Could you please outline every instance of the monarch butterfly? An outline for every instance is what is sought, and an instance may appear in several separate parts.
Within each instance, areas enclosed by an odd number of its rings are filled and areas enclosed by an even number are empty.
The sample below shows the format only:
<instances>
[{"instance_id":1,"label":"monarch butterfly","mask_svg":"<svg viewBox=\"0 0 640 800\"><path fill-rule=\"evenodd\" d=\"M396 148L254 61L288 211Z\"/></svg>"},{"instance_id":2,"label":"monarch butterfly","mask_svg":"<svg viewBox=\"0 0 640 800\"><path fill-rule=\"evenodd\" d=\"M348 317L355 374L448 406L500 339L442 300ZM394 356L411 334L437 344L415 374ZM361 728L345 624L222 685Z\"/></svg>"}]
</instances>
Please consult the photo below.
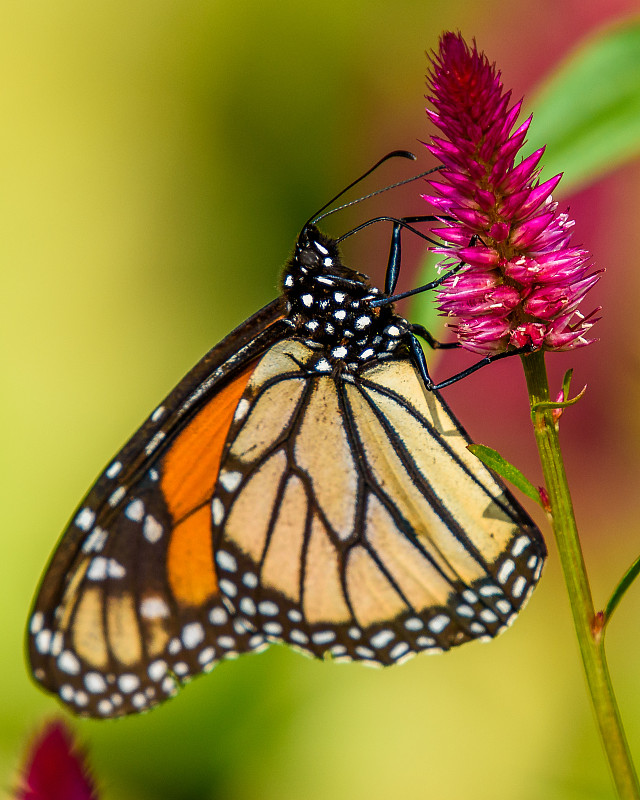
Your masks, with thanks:
<instances>
[{"instance_id":1,"label":"monarch butterfly","mask_svg":"<svg viewBox=\"0 0 640 800\"><path fill-rule=\"evenodd\" d=\"M29 658L34 678L80 715L108 718L144 710L175 694L178 686L222 660L281 640L313 656L386 665L401 662L417 652L439 652L471 640L492 638L512 621L539 579L546 551L540 532L503 484L466 450L468 437L430 382L414 327L394 312L391 300L399 266L399 233L406 220L396 220L385 293L342 263L337 242L317 230L318 215L304 226L282 276L280 297L252 316L210 351L177 386L108 465L77 510L52 557L37 594L27 631Z\"/></svg>"}]
</instances>

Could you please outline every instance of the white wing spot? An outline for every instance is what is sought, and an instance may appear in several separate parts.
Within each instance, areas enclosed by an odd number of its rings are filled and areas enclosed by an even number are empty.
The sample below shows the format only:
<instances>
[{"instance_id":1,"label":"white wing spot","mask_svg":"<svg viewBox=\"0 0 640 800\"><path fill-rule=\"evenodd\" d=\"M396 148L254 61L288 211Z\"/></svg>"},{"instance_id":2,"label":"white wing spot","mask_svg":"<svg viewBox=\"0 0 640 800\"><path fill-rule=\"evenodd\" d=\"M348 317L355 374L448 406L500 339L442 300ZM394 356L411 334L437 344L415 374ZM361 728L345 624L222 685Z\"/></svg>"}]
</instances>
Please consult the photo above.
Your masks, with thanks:
<instances>
[{"instance_id":1,"label":"white wing spot","mask_svg":"<svg viewBox=\"0 0 640 800\"><path fill-rule=\"evenodd\" d=\"M234 421L238 422L245 417L250 406L250 403L247 399L243 398L238 402L234 416Z\"/></svg>"},{"instance_id":2,"label":"white wing spot","mask_svg":"<svg viewBox=\"0 0 640 800\"><path fill-rule=\"evenodd\" d=\"M430 637L425 636L421 636L416 638L416 644L422 648L427 648L432 647L436 644L436 640Z\"/></svg>"},{"instance_id":3,"label":"white wing spot","mask_svg":"<svg viewBox=\"0 0 640 800\"><path fill-rule=\"evenodd\" d=\"M95 552L100 552L103 548L106 542L108 535L106 531L98 526L97 525L84 542L82 546L82 551L86 553Z\"/></svg>"},{"instance_id":4,"label":"white wing spot","mask_svg":"<svg viewBox=\"0 0 640 800\"><path fill-rule=\"evenodd\" d=\"M248 572L243 575L242 582L249 588L253 588L257 587L258 583L257 576L253 573Z\"/></svg>"},{"instance_id":5,"label":"white wing spot","mask_svg":"<svg viewBox=\"0 0 640 800\"><path fill-rule=\"evenodd\" d=\"M371 637L369 641L372 647L378 649L386 647L393 639L395 635L391 630L386 629L380 631Z\"/></svg>"},{"instance_id":6,"label":"white wing spot","mask_svg":"<svg viewBox=\"0 0 640 800\"><path fill-rule=\"evenodd\" d=\"M512 608L510 602L504 598L500 598L502 599L497 600L495 605L498 610L499 611L504 614L507 614L512 611Z\"/></svg>"},{"instance_id":7,"label":"white wing spot","mask_svg":"<svg viewBox=\"0 0 640 800\"><path fill-rule=\"evenodd\" d=\"M212 647L207 647L200 653L198 657L198 661L201 665L205 666L209 664L214 661L215 657L215 649Z\"/></svg>"},{"instance_id":8,"label":"white wing spot","mask_svg":"<svg viewBox=\"0 0 640 800\"><path fill-rule=\"evenodd\" d=\"M78 514L75 519L75 525L82 530L88 532L93 525L96 516L94 511L88 508L83 508Z\"/></svg>"},{"instance_id":9,"label":"white wing spot","mask_svg":"<svg viewBox=\"0 0 640 800\"><path fill-rule=\"evenodd\" d=\"M97 708L100 714L106 716L111 713L112 713L113 709L113 704L108 699L102 699L98 704Z\"/></svg>"},{"instance_id":10,"label":"white wing spot","mask_svg":"<svg viewBox=\"0 0 640 800\"><path fill-rule=\"evenodd\" d=\"M314 643L320 645L327 644L335 640L336 636L335 632L327 630L329 631L319 631L312 634L311 638Z\"/></svg>"},{"instance_id":11,"label":"white wing spot","mask_svg":"<svg viewBox=\"0 0 640 800\"><path fill-rule=\"evenodd\" d=\"M218 625L222 625L226 623L228 619L228 614L223 608L219 607L215 607L210 611L209 615L209 619L212 624Z\"/></svg>"},{"instance_id":12,"label":"white wing spot","mask_svg":"<svg viewBox=\"0 0 640 800\"><path fill-rule=\"evenodd\" d=\"M296 609L290 609L287 614L288 618L293 622L297 623L302 621L302 614Z\"/></svg>"},{"instance_id":13,"label":"white wing spot","mask_svg":"<svg viewBox=\"0 0 640 800\"><path fill-rule=\"evenodd\" d=\"M270 621L263 624L263 630L265 634L277 636L281 634L283 630L282 626L279 622Z\"/></svg>"},{"instance_id":14,"label":"white wing spot","mask_svg":"<svg viewBox=\"0 0 640 800\"><path fill-rule=\"evenodd\" d=\"M416 617L412 617L407 619L404 624L404 625L407 630L414 631L420 630L424 627L424 623L421 619Z\"/></svg>"},{"instance_id":15,"label":"white wing spot","mask_svg":"<svg viewBox=\"0 0 640 800\"><path fill-rule=\"evenodd\" d=\"M374 351L372 348L368 348L362 352L359 356L360 361L361 360L365 360L369 358L374 355Z\"/></svg>"},{"instance_id":16,"label":"white wing spot","mask_svg":"<svg viewBox=\"0 0 640 800\"><path fill-rule=\"evenodd\" d=\"M153 423L159 421L166 411L165 407L161 405L155 409L150 418Z\"/></svg>"},{"instance_id":17,"label":"white wing spot","mask_svg":"<svg viewBox=\"0 0 640 800\"><path fill-rule=\"evenodd\" d=\"M473 617L475 612L471 606L462 604L456 608L457 614L463 617L469 618Z\"/></svg>"},{"instance_id":18,"label":"white wing spot","mask_svg":"<svg viewBox=\"0 0 640 800\"><path fill-rule=\"evenodd\" d=\"M51 644L52 634L50 630L46 629L41 629L35 638L35 644L36 648L40 654L45 655L49 653L50 648Z\"/></svg>"},{"instance_id":19,"label":"white wing spot","mask_svg":"<svg viewBox=\"0 0 640 800\"><path fill-rule=\"evenodd\" d=\"M69 674L74 675L79 674L81 666L79 661L75 655L69 651L64 650L60 655L57 662L59 669Z\"/></svg>"},{"instance_id":20,"label":"white wing spot","mask_svg":"<svg viewBox=\"0 0 640 800\"><path fill-rule=\"evenodd\" d=\"M107 685L102 675L96 672L88 672L84 677L84 682L88 691L95 694L103 693L107 689Z\"/></svg>"},{"instance_id":21,"label":"white wing spot","mask_svg":"<svg viewBox=\"0 0 640 800\"><path fill-rule=\"evenodd\" d=\"M338 309L333 314L334 318L340 321L344 320L346 317L346 311L343 309Z\"/></svg>"},{"instance_id":22,"label":"white wing spot","mask_svg":"<svg viewBox=\"0 0 640 800\"><path fill-rule=\"evenodd\" d=\"M367 327L371 324L371 317L367 315L362 315L356 319L355 324L355 329L362 330Z\"/></svg>"},{"instance_id":23,"label":"white wing spot","mask_svg":"<svg viewBox=\"0 0 640 800\"><path fill-rule=\"evenodd\" d=\"M182 643L177 637L173 637L169 643L167 649L170 655L177 655L182 649Z\"/></svg>"},{"instance_id":24,"label":"white wing spot","mask_svg":"<svg viewBox=\"0 0 640 800\"><path fill-rule=\"evenodd\" d=\"M168 618L170 615L170 611L166 602L160 596L151 597L147 597L140 602L140 613L143 618L152 620L162 618Z\"/></svg>"},{"instance_id":25,"label":"white wing spot","mask_svg":"<svg viewBox=\"0 0 640 800\"><path fill-rule=\"evenodd\" d=\"M237 563L235 558L230 554L225 551L220 550L216 554L216 562L220 568L230 572L235 572L237 569Z\"/></svg>"},{"instance_id":26,"label":"white wing spot","mask_svg":"<svg viewBox=\"0 0 640 800\"><path fill-rule=\"evenodd\" d=\"M36 634L42 629L44 622L44 614L39 611L33 614L30 624L30 631L32 634Z\"/></svg>"},{"instance_id":27,"label":"white wing spot","mask_svg":"<svg viewBox=\"0 0 640 800\"><path fill-rule=\"evenodd\" d=\"M118 506L118 504L126 494L126 489L124 486L120 486L112 493L108 500L108 504L112 507Z\"/></svg>"},{"instance_id":28,"label":"white wing spot","mask_svg":"<svg viewBox=\"0 0 640 800\"><path fill-rule=\"evenodd\" d=\"M514 582L512 588L511 593L513 597L518 598L521 596L527 584L526 578L523 576L519 576Z\"/></svg>"},{"instance_id":29,"label":"white wing spot","mask_svg":"<svg viewBox=\"0 0 640 800\"><path fill-rule=\"evenodd\" d=\"M140 709L147 705L147 699L143 693L139 692L132 696L131 700L132 704L135 708Z\"/></svg>"},{"instance_id":30,"label":"white wing spot","mask_svg":"<svg viewBox=\"0 0 640 800\"><path fill-rule=\"evenodd\" d=\"M154 681L158 682L166 675L168 667L164 660L157 660L150 664L147 671L150 678Z\"/></svg>"},{"instance_id":31,"label":"white wing spot","mask_svg":"<svg viewBox=\"0 0 640 800\"><path fill-rule=\"evenodd\" d=\"M514 543L512 547L511 552L514 557L518 557L526 548L531 542L531 541L528 537L523 535L518 538Z\"/></svg>"},{"instance_id":32,"label":"white wing spot","mask_svg":"<svg viewBox=\"0 0 640 800\"><path fill-rule=\"evenodd\" d=\"M480 594L485 597L489 597L497 595L504 595L503 590L495 584L489 584L482 586L479 590Z\"/></svg>"},{"instance_id":33,"label":"white wing spot","mask_svg":"<svg viewBox=\"0 0 640 800\"><path fill-rule=\"evenodd\" d=\"M224 519L225 513L225 509L223 504L219 497L215 497L212 502L212 516L214 525L219 526Z\"/></svg>"},{"instance_id":34,"label":"white wing spot","mask_svg":"<svg viewBox=\"0 0 640 800\"><path fill-rule=\"evenodd\" d=\"M237 593L237 588L235 584L230 581L226 579L219 580L219 587L223 593L230 597L235 597Z\"/></svg>"},{"instance_id":35,"label":"white wing spot","mask_svg":"<svg viewBox=\"0 0 640 800\"><path fill-rule=\"evenodd\" d=\"M106 478L112 479L116 477L120 472L122 468L121 462L115 460L108 468L105 472Z\"/></svg>"},{"instance_id":36,"label":"white wing spot","mask_svg":"<svg viewBox=\"0 0 640 800\"><path fill-rule=\"evenodd\" d=\"M240 601L239 606L240 610L244 613L250 616L255 615L256 611L256 607L254 601L249 597L243 597Z\"/></svg>"},{"instance_id":37,"label":"white wing spot","mask_svg":"<svg viewBox=\"0 0 640 800\"><path fill-rule=\"evenodd\" d=\"M182 640L186 648L192 649L198 646L205 639L205 632L203 626L198 622L193 622L184 626L182 632Z\"/></svg>"},{"instance_id":38,"label":"white wing spot","mask_svg":"<svg viewBox=\"0 0 640 800\"><path fill-rule=\"evenodd\" d=\"M127 518L135 522L141 522L144 517L145 510L144 507L144 503L139 499L133 499L127 506L124 513Z\"/></svg>"},{"instance_id":39,"label":"white wing spot","mask_svg":"<svg viewBox=\"0 0 640 800\"><path fill-rule=\"evenodd\" d=\"M499 583L504 584L508 579L514 570L515 568L515 564L512 559L508 559L503 562L496 576Z\"/></svg>"},{"instance_id":40,"label":"white wing spot","mask_svg":"<svg viewBox=\"0 0 640 800\"><path fill-rule=\"evenodd\" d=\"M236 490L240 484L243 475L237 471L221 471L219 478L220 483L227 492L232 492Z\"/></svg>"},{"instance_id":41,"label":"white wing spot","mask_svg":"<svg viewBox=\"0 0 640 800\"><path fill-rule=\"evenodd\" d=\"M220 647L227 649L230 649L234 648L236 643L234 638L229 636L220 636L217 641Z\"/></svg>"},{"instance_id":42,"label":"white wing spot","mask_svg":"<svg viewBox=\"0 0 640 800\"><path fill-rule=\"evenodd\" d=\"M349 629L348 633L349 637L355 640L360 639L362 635L362 630L356 627L353 627Z\"/></svg>"},{"instance_id":43,"label":"white wing spot","mask_svg":"<svg viewBox=\"0 0 640 800\"><path fill-rule=\"evenodd\" d=\"M295 629L290 631L288 638L292 641L299 644L307 644L309 640L306 634L299 630Z\"/></svg>"},{"instance_id":44,"label":"white wing spot","mask_svg":"<svg viewBox=\"0 0 640 800\"><path fill-rule=\"evenodd\" d=\"M279 612L279 608L277 604L271 601L263 601L258 604L258 609L261 614L268 616L276 616Z\"/></svg>"},{"instance_id":45,"label":"white wing spot","mask_svg":"<svg viewBox=\"0 0 640 800\"><path fill-rule=\"evenodd\" d=\"M143 536L152 544L157 543L162 537L164 530L162 524L157 521L151 514L147 514L144 521L143 528Z\"/></svg>"},{"instance_id":46,"label":"white wing spot","mask_svg":"<svg viewBox=\"0 0 640 800\"><path fill-rule=\"evenodd\" d=\"M375 657L375 651L363 646L359 646L355 648L355 652L360 656L364 658L371 658Z\"/></svg>"},{"instance_id":47,"label":"white wing spot","mask_svg":"<svg viewBox=\"0 0 640 800\"><path fill-rule=\"evenodd\" d=\"M310 294L306 294L301 296L301 302L307 307L311 307L313 304L313 296Z\"/></svg>"},{"instance_id":48,"label":"white wing spot","mask_svg":"<svg viewBox=\"0 0 640 800\"><path fill-rule=\"evenodd\" d=\"M398 642L389 652L389 657L394 660L399 659L408 652L410 648L407 642Z\"/></svg>"},{"instance_id":49,"label":"white wing spot","mask_svg":"<svg viewBox=\"0 0 640 800\"><path fill-rule=\"evenodd\" d=\"M59 694L62 699L67 702L71 702L74 698L74 692L73 688L69 684L65 684L60 687Z\"/></svg>"},{"instance_id":50,"label":"white wing spot","mask_svg":"<svg viewBox=\"0 0 640 800\"><path fill-rule=\"evenodd\" d=\"M441 632L446 628L450 621L448 617L442 614L441 614L434 617L427 623L428 627L432 632L437 634Z\"/></svg>"},{"instance_id":51,"label":"white wing spot","mask_svg":"<svg viewBox=\"0 0 640 800\"><path fill-rule=\"evenodd\" d=\"M162 431L158 431L149 441L145 447L145 454L148 456L152 454L157 448L165 437L166 434Z\"/></svg>"},{"instance_id":52,"label":"white wing spot","mask_svg":"<svg viewBox=\"0 0 640 800\"><path fill-rule=\"evenodd\" d=\"M128 673L121 675L118 679L118 686L122 692L127 693L127 694L133 692L139 688L140 684L140 680L136 675Z\"/></svg>"},{"instance_id":53,"label":"white wing spot","mask_svg":"<svg viewBox=\"0 0 640 800\"><path fill-rule=\"evenodd\" d=\"M488 623L493 623L498 621L498 616L490 609L486 608L481 610L479 614L480 618L484 621Z\"/></svg>"},{"instance_id":54,"label":"white wing spot","mask_svg":"<svg viewBox=\"0 0 640 800\"><path fill-rule=\"evenodd\" d=\"M334 293L334 299L337 303L341 303L345 301L346 296L343 292L339 292L337 291L335 292Z\"/></svg>"},{"instance_id":55,"label":"white wing spot","mask_svg":"<svg viewBox=\"0 0 640 800\"><path fill-rule=\"evenodd\" d=\"M534 555L531 555L527 562L527 567L532 570L535 568L538 562L538 557Z\"/></svg>"},{"instance_id":56,"label":"white wing spot","mask_svg":"<svg viewBox=\"0 0 640 800\"><path fill-rule=\"evenodd\" d=\"M62 632L58 630L53 636L51 642L50 651L51 655L56 656L60 655L62 651L64 640Z\"/></svg>"}]
</instances>

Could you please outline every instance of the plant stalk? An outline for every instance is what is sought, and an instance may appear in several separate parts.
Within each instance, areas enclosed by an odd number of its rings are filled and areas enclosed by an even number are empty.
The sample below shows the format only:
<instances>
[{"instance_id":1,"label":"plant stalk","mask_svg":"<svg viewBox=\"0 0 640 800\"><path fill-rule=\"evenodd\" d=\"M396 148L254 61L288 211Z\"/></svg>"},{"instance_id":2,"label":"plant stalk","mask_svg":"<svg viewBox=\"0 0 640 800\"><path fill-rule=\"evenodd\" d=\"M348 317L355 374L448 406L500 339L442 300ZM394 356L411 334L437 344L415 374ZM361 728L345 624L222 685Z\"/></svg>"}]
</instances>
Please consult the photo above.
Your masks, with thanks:
<instances>
[{"instance_id":1,"label":"plant stalk","mask_svg":"<svg viewBox=\"0 0 640 800\"><path fill-rule=\"evenodd\" d=\"M603 631L597 622L560 448L557 429L552 416L552 409L536 409L536 404L550 400L544 353L540 351L521 357L529 392L532 420L551 510L551 520L566 584L589 692L601 738L619 797L623 800L640 800L640 788L626 739L609 674L604 651Z\"/></svg>"}]
</instances>

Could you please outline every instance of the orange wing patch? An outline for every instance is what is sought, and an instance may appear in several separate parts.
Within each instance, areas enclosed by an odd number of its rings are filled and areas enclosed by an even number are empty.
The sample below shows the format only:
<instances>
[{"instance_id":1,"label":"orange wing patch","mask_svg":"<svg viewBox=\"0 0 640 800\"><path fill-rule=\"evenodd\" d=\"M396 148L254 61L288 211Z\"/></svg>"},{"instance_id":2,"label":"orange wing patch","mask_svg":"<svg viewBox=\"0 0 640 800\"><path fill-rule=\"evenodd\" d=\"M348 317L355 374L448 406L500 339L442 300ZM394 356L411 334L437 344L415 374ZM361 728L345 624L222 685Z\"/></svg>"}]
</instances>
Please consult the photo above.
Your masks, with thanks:
<instances>
[{"instance_id":1,"label":"orange wing patch","mask_svg":"<svg viewBox=\"0 0 640 800\"><path fill-rule=\"evenodd\" d=\"M167 564L168 581L175 598L184 605L197 606L205 604L208 599L218 593L213 560L210 506L206 504L184 520L174 529L169 546Z\"/></svg>"},{"instance_id":2,"label":"orange wing patch","mask_svg":"<svg viewBox=\"0 0 640 800\"><path fill-rule=\"evenodd\" d=\"M236 408L255 367L255 362L206 404L174 441L164 460L161 481L161 487L168 509L175 524L168 549L167 574L171 589L177 601L186 606L198 607L218 593L213 560L211 511L210 503L218 476L223 449Z\"/></svg>"},{"instance_id":3,"label":"orange wing patch","mask_svg":"<svg viewBox=\"0 0 640 800\"><path fill-rule=\"evenodd\" d=\"M210 500L217 480L223 450L236 407L255 368L255 362L210 400L176 438L165 458L162 471L161 488L170 513L174 521L178 522L194 510Z\"/></svg>"}]
</instances>

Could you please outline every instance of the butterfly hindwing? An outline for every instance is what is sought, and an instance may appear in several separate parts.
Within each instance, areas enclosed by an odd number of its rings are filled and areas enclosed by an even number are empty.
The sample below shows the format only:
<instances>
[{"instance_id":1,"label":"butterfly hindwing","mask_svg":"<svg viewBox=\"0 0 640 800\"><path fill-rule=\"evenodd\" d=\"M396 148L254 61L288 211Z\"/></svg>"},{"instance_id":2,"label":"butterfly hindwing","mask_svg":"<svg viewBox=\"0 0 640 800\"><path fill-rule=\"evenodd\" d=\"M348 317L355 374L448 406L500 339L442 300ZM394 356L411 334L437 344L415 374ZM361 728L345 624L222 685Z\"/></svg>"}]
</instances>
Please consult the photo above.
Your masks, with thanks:
<instances>
[{"instance_id":1,"label":"butterfly hindwing","mask_svg":"<svg viewBox=\"0 0 640 800\"><path fill-rule=\"evenodd\" d=\"M469 441L439 397L424 390L414 366L408 358L387 360L357 375L314 372L318 354L299 341L276 343L253 372L232 427L213 504L217 528L216 559L221 588L239 617L269 640L281 640L317 655L390 664L416 651L448 649L470 639L492 637L509 624L537 581L545 552L539 533L502 484L465 449Z\"/></svg>"}]
</instances>

